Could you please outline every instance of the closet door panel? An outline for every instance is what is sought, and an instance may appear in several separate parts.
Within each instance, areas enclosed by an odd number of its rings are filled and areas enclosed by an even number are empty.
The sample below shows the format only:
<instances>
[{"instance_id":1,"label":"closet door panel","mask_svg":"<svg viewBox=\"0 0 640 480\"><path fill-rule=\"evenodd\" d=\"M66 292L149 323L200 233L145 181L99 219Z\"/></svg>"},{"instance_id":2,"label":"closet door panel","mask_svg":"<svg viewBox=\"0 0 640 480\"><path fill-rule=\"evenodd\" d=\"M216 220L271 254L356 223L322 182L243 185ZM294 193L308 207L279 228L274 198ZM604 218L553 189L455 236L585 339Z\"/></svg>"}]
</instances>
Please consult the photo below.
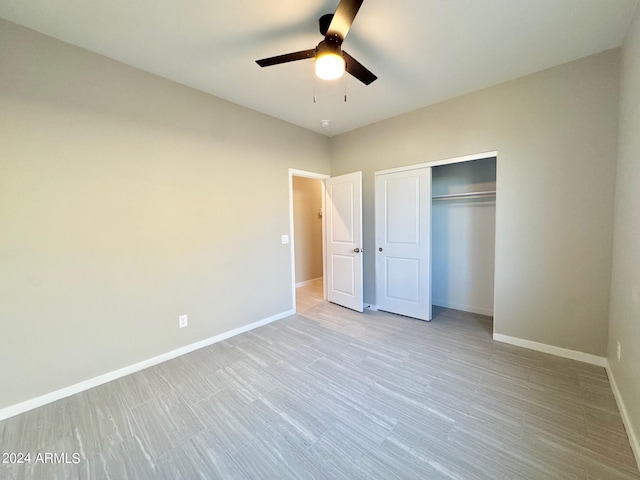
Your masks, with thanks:
<instances>
[{"instance_id":1,"label":"closet door panel","mask_svg":"<svg viewBox=\"0 0 640 480\"><path fill-rule=\"evenodd\" d=\"M430 281L430 219L431 197L431 168L425 167L418 169L376 175L376 292L378 309L429 321L431 316Z\"/></svg>"},{"instance_id":2,"label":"closet door panel","mask_svg":"<svg viewBox=\"0 0 640 480\"><path fill-rule=\"evenodd\" d=\"M385 271L386 287L385 298L415 303L416 305L419 301L419 287L420 283L419 279L420 271L419 261L415 259L401 258L386 256L385 261Z\"/></svg>"}]
</instances>

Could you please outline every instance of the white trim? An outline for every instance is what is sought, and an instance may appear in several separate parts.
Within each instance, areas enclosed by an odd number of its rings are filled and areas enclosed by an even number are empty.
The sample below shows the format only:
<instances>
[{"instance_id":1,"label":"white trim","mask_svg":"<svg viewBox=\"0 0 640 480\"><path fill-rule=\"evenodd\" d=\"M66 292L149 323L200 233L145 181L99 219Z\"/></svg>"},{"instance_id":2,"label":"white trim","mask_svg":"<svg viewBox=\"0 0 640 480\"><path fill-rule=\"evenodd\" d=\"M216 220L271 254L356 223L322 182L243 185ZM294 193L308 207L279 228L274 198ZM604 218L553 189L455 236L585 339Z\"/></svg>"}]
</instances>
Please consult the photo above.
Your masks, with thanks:
<instances>
[{"instance_id":1,"label":"white trim","mask_svg":"<svg viewBox=\"0 0 640 480\"><path fill-rule=\"evenodd\" d=\"M629 418L627 408L617 385L614 374L608 359L607 358L605 367L614 396L630 443L631 448L634 454L636 461L636 465L640 470L640 438L636 432Z\"/></svg>"},{"instance_id":2,"label":"white trim","mask_svg":"<svg viewBox=\"0 0 640 480\"><path fill-rule=\"evenodd\" d=\"M8 407L0 410L0 421L64 398L117 379L161 363L240 334L295 314L294 310L292 309L229 331L225 332L209 338L162 354L134 364L78 383Z\"/></svg>"},{"instance_id":3,"label":"white trim","mask_svg":"<svg viewBox=\"0 0 640 480\"><path fill-rule=\"evenodd\" d=\"M491 151L445 159L428 162L406 166L382 170L374 172L374 175L379 175L417 169L428 167L432 167L476 160L497 157L499 151Z\"/></svg>"},{"instance_id":4,"label":"white trim","mask_svg":"<svg viewBox=\"0 0 640 480\"><path fill-rule=\"evenodd\" d=\"M545 344L514 337L512 337L496 333L493 333L493 339L496 341L513 345L537 351L594 365L602 367L606 366L607 361L606 357L597 356L595 355Z\"/></svg>"},{"instance_id":5,"label":"white trim","mask_svg":"<svg viewBox=\"0 0 640 480\"><path fill-rule=\"evenodd\" d=\"M322 244L323 266L323 298L326 302L328 297L327 284L327 278L326 274L327 270L326 240L326 179L323 179L322 182L321 194L322 198L321 200L322 210Z\"/></svg>"},{"instance_id":6,"label":"white trim","mask_svg":"<svg viewBox=\"0 0 640 480\"><path fill-rule=\"evenodd\" d=\"M509 336L493 333L494 340L558 356L591 364L605 368L617 405L619 411L636 461L636 466L640 468L640 438L638 434L635 430L630 420L626 406L618 387L616 380L608 358L562 348Z\"/></svg>"},{"instance_id":7,"label":"white trim","mask_svg":"<svg viewBox=\"0 0 640 480\"><path fill-rule=\"evenodd\" d=\"M495 330L497 322L500 317L496 314L496 310L498 293L496 278L498 255L498 237L497 235L499 218L498 211L498 191L499 185L498 181L499 169L499 160L496 151L496 197L495 202L494 225L494 255L493 272L494 270L493 283L494 288L493 297L493 323L492 332L495 336Z\"/></svg>"},{"instance_id":8,"label":"white trim","mask_svg":"<svg viewBox=\"0 0 640 480\"><path fill-rule=\"evenodd\" d=\"M291 280L292 284L291 289L292 303L292 307L294 314L296 311L296 291L297 285L295 279L295 246L293 200L293 176L323 180L322 181L322 223L323 278L326 278L326 273L325 220L325 181L330 175L289 168L289 221L290 243L291 271ZM326 283L323 284L324 298L326 301Z\"/></svg>"},{"instance_id":9,"label":"white trim","mask_svg":"<svg viewBox=\"0 0 640 480\"><path fill-rule=\"evenodd\" d=\"M323 277L318 277L316 278L300 282L298 282L295 284L296 288L298 288L312 284L318 281L323 279Z\"/></svg>"},{"instance_id":10,"label":"white trim","mask_svg":"<svg viewBox=\"0 0 640 480\"><path fill-rule=\"evenodd\" d=\"M481 307L472 306L463 304L458 304L454 302L449 302L437 300L434 299L431 305L435 306L453 309L473 313L488 316L493 316L494 314L493 310Z\"/></svg>"},{"instance_id":11,"label":"white trim","mask_svg":"<svg viewBox=\"0 0 640 480\"><path fill-rule=\"evenodd\" d=\"M293 176L303 177L317 179L325 179L330 178L330 175L326 174L322 174L318 173L295 169L290 168L289 171L290 175Z\"/></svg>"}]
</instances>

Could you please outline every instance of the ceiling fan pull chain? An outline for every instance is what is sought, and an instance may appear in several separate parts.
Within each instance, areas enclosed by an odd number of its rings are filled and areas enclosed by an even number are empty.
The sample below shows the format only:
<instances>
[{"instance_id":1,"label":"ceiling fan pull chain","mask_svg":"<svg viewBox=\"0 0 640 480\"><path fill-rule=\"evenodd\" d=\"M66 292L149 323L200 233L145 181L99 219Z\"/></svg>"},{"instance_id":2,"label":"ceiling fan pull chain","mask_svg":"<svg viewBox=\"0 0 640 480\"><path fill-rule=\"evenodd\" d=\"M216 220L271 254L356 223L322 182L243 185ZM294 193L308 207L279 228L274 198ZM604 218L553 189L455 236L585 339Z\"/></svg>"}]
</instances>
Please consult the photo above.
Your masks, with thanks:
<instances>
[{"instance_id":1,"label":"ceiling fan pull chain","mask_svg":"<svg viewBox=\"0 0 640 480\"><path fill-rule=\"evenodd\" d=\"M347 100L347 84L346 75L343 76L344 84L344 101L346 104Z\"/></svg>"},{"instance_id":2,"label":"ceiling fan pull chain","mask_svg":"<svg viewBox=\"0 0 640 480\"><path fill-rule=\"evenodd\" d=\"M315 104L317 103L316 98L316 76L314 75L312 75L313 79L313 103Z\"/></svg>"}]
</instances>

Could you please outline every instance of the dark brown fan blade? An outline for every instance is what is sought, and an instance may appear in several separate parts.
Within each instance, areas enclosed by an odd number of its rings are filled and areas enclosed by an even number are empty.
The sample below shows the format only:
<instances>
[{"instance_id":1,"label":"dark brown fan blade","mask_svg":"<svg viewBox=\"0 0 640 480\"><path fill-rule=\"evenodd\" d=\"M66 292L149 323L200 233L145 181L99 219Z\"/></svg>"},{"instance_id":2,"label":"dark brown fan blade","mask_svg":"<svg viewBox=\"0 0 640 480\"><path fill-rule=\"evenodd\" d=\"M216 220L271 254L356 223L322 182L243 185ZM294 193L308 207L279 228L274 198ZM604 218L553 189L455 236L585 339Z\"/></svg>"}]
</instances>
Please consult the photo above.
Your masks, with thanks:
<instances>
[{"instance_id":1,"label":"dark brown fan blade","mask_svg":"<svg viewBox=\"0 0 640 480\"><path fill-rule=\"evenodd\" d=\"M309 50L301 51L267 58L258 60L255 61L259 66L264 67L285 63L295 61L311 58L315 58L315 49L311 49Z\"/></svg>"},{"instance_id":2,"label":"dark brown fan blade","mask_svg":"<svg viewBox=\"0 0 640 480\"><path fill-rule=\"evenodd\" d=\"M332 38L338 40L338 44L342 43L346 37L358 11L364 0L341 0L337 8L327 32L326 38Z\"/></svg>"},{"instance_id":3,"label":"dark brown fan blade","mask_svg":"<svg viewBox=\"0 0 640 480\"><path fill-rule=\"evenodd\" d=\"M346 63L346 71L360 81L366 85L370 84L377 79L377 76L375 75L365 67L346 52L343 49L342 53Z\"/></svg>"}]
</instances>

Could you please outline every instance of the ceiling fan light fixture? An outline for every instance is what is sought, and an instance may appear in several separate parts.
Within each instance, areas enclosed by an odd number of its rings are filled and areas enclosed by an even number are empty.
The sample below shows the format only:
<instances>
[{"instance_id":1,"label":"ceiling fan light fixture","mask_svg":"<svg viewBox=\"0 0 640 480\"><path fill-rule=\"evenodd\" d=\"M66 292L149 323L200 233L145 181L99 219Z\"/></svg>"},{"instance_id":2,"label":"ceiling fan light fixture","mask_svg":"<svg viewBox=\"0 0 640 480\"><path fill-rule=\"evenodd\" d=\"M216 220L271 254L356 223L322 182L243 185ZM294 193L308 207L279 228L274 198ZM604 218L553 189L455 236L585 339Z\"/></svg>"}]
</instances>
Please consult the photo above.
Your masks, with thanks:
<instances>
[{"instance_id":1,"label":"ceiling fan light fixture","mask_svg":"<svg viewBox=\"0 0 640 480\"><path fill-rule=\"evenodd\" d=\"M345 71L345 61L343 57L335 53L328 53L316 58L315 65L315 72L318 77L325 80L333 80L341 77Z\"/></svg>"},{"instance_id":2,"label":"ceiling fan light fixture","mask_svg":"<svg viewBox=\"0 0 640 480\"><path fill-rule=\"evenodd\" d=\"M339 78L344 74L346 66L339 43L332 41L324 40L318 44L316 49L315 70L317 76L324 80L333 80Z\"/></svg>"}]
</instances>

